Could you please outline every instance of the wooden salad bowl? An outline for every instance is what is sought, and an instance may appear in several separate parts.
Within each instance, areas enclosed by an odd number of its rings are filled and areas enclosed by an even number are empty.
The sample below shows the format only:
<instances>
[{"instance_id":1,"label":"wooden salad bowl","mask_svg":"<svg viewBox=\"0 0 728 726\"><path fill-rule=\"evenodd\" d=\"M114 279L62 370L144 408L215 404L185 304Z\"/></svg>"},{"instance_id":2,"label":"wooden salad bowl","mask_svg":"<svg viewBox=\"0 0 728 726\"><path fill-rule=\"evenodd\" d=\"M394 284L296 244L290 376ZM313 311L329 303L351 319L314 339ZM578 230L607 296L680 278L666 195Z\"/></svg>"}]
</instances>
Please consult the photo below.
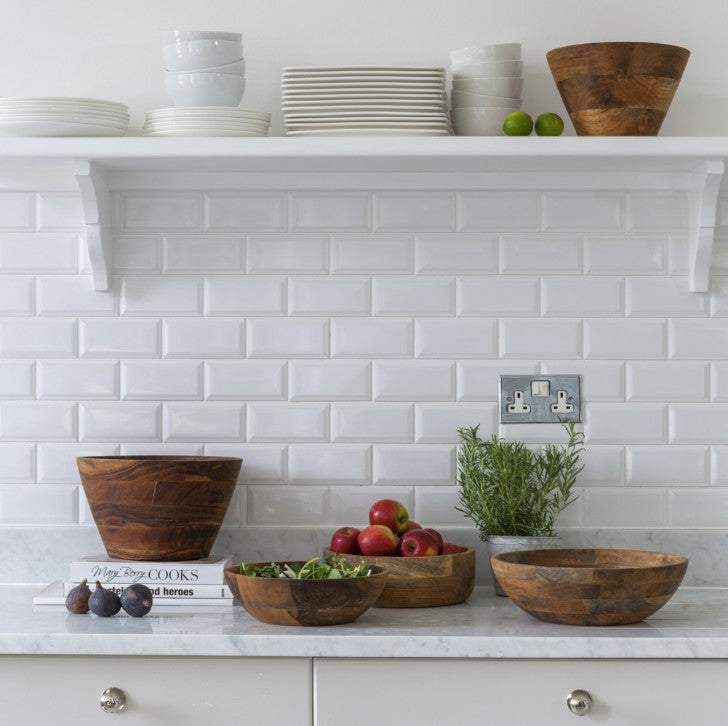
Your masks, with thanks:
<instances>
[{"instance_id":1,"label":"wooden salad bowl","mask_svg":"<svg viewBox=\"0 0 728 726\"><path fill-rule=\"evenodd\" d=\"M381 594L373 606L391 608L413 608L451 605L465 602L472 592L475 584L475 549L463 547L459 553L425 557L340 555L355 564L363 561L368 565L386 568L389 574ZM328 556L335 553L326 548L323 555Z\"/></svg>"},{"instance_id":2,"label":"wooden salad bowl","mask_svg":"<svg viewBox=\"0 0 728 726\"><path fill-rule=\"evenodd\" d=\"M269 624L299 626L322 626L348 623L357 619L376 601L385 585L387 577L386 571L380 567L372 567L372 573L367 576L327 580L275 578L266 578L243 575L237 566L224 570L225 579L237 602L254 618ZM251 563L251 567L262 567L271 563Z\"/></svg>"},{"instance_id":3,"label":"wooden salad bowl","mask_svg":"<svg viewBox=\"0 0 728 726\"><path fill-rule=\"evenodd\" d=\"M196 560L208 556L221 526L237 482L242 460L233 457L179 456L121 456L99 457L77 457L77 462L84 490L99 533L109 556L127 560L160 561Z\"/></svg>"},{"instance_id":4,"label":"wooden salad bowl","mask_svg":"<svg viewBox=\"0 0 728 726\"><path fill-rule=\"evenodd\" d=\"M546 57L562 99L578 135L657 135L676 91L690 54L687 49L672 45L638 42L606 42L566 46L549 51Z\"/></svg>"},{"instance_id":5,"label":"wooden salad bowl","mask_svg":"<svg viewBox=\"0 0 728 726\"><path fill-rule=\"evenodd\" d=\"M688 561L685 557L667 553L633 550L609 549L546 549L503 553L490 558L494 573L506 594L514 603L534 617L548 622L573 625L617 625L639 622L661 608L676 591L686 572Z\"/></svg>"}]
</instances>

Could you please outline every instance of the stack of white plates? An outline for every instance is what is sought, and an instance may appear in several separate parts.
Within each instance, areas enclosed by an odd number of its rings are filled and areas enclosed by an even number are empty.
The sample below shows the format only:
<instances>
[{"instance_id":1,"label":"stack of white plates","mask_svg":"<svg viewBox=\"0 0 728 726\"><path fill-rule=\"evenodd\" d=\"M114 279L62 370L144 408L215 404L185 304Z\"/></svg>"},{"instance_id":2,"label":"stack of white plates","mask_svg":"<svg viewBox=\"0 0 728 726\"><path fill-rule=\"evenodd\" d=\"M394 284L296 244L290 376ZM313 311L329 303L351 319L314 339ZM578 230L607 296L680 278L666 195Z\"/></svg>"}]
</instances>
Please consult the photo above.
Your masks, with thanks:
<instances>
[{"instance_id":1,"label":"stack of white plates","mask_svg":"<svg viewBox=\"0 0 728 726\"><path fill-rule=\"evenodd\" d=\"M452 133L446 102L445 73L443 68L435 68L392 66L322 66L318 67L288 67L283 69L282 86L282 108L288 136L377 136L448 135Z\"/></svg>"},{"instance_id":2,"label":"stack of white plates","mask_svg":"<svg viewBox=\"0 0 728 726\"><path fill-rule=\"evenodd\" d=\"M145 136L186 136L190 137L233 136L267 136L271 118L270 113L231 107L179 107L160 109L147 113L143 131Z\"/></svg>"},{"instance_id":3,"label":"stack of white plates","mask_svg":"<svg viewBox=\"0 0 728 726\"><path fill-rule=\"evenodd\" d=\"M123 136L126 132L129 122L128 106L119 103L95 99L64 97L16 97L0 99L0 136L67 137L111 136Z\"/></svg>"}]
</instances>

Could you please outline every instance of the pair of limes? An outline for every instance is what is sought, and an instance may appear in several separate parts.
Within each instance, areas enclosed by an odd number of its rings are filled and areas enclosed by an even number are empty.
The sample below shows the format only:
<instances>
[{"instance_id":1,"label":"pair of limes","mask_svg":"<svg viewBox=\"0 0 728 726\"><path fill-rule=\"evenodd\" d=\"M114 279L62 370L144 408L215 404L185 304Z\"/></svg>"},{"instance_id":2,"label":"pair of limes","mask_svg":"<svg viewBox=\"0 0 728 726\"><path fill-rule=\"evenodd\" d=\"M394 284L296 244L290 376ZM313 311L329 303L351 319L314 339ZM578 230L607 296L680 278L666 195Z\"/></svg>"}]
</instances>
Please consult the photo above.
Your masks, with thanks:
<instances>
[{"instance_id":1,"label":"pair of limes","mask_svg":"<svg viewBox=\"0 0 728 726\"><path fill-rule=\"evenodd\" d=\"M521 111L517 111L508 115L505 119L502 127L505 134L511 136L529 136L535 128L536 134L540 136L557 136L561 135L564 129L564 122L558 114L554 113L546 113L542 114L536 119L535 124L532 118L528 113Z\"/></svg>"}]
</instances>

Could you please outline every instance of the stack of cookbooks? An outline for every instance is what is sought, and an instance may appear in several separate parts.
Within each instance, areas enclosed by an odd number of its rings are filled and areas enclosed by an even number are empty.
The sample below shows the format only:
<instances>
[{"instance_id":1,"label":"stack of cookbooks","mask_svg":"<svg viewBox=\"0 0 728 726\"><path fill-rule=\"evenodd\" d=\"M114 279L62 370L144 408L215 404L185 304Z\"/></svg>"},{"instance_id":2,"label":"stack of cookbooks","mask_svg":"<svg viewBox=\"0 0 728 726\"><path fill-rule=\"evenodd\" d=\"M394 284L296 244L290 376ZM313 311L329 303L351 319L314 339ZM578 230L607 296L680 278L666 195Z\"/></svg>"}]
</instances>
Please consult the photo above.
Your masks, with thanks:
<instances>
[{"instance_id":1,"label":"stack of cookbooks","mask_svg":"<svg viewBox=\"0 0 728 726\"><path fill-rule=\"evenodd\" d=\"M218 555L191 561L161 562L121 560L102 555L90 555L71 562L68 582L56 581L35 596L34 605L63 604L68 591L85 578L93 591L95 581L119 593L130 584L139 583L144 584L152 590L155 605L190 606L225 606L233 604L232 592L224 582L224 569L232 565L232 555Z\"/></svg>"}]
</instances>

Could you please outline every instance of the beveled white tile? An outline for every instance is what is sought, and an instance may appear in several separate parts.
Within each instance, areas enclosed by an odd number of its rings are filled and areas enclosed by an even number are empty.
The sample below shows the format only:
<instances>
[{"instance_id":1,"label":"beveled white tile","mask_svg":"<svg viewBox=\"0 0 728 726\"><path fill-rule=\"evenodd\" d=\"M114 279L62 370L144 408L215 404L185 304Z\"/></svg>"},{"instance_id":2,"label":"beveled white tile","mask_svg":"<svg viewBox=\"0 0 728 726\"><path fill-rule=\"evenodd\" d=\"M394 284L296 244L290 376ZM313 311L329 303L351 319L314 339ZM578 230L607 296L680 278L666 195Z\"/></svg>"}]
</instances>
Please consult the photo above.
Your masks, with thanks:
<instances>
[{"instance_id":1,"label":"beveled white tile","mask_svg":"<svg viewBox=\"0 0 728 726\"><path fill-rule=\"evenodd\" d=\"M372 281L372 311L374 315L427 315L448 316L454 313L454 280L450 278L402 277L375 277Z\"/></svg>"},{"instance_id":2,"label":"beveled white tile","mask_svg":"<svg viewBox=\"0 0 728 726\"><path fill-rule=\"evenodd\" d=\"M644 403L640 404L590 403L586 408L587 413L586 417L585 434L587 445L592 444L653 443L666 443L667 436L666 405Z\"/></svg>"},{"instance_id":3,"label":"beveled white tile","mask_svg":"<svg viewBox=\"0 0 728 726\"><path fill-rule=\"evenodd\" d=\"M32 487L22 486L7 486L0 488L0 523L12 525L23 524L75 524L78 520L78 487L57 485L49 486L36 485Z\"/></svg>"},{"instance_id":4,"label":"beveled white tile","mask_svg":"<svg viewBox=\"0 0 728 726\"><path fill-rule=\"evenodd\" d=\"M165 357L170 358L238 357L244 354L243 322L235 319L178 319L163 320L163 351Z\"/></svg>"},{"instance_id":5,"label":"beveled white tile","mask_svg":"<svg viewBox=\"0 0 728 726\"><path fill-rule=\"evenodd\" d=\"M632 484L650 484L657 485L678 484L682 485L693 484L698 485L707 483L708 473L708 458L709 448L705 446L666 446L627 446L627 483Z\"/></svg>"},{"instance_id":6,"label":"beveled white tile","mask_svg":"<svg viewBox=\"0 0 728 726\"><path fill-rule=\"evenodd\" d=\"M715 485L724 486L728 485L728 446L712 446L710 456L710 483Z\"/></svg>"},{"instance_id":7,"label":"beveled white tile","mask_svg":"<svg viewBox=\"0 0 728 726\"><path fill-rule=\"evenodd\" d=\"M543 229L547 231L577 231L582 232L586 230L604 231L621 230L624 226L624 196L618 193L598 192L549 192L542 196L543 212Z\"/></svg>"},{"instance_id":8,"label":"beveled white tile","mask_svg":"<svg viewBox=\"0 0 728 726\"><path fill-rule=\"evenodd\" d=\"M112 403L79 403L79 441L84 442L138 442L161 441L161 403L124 402Z\"/></svg>"},{"instance_id":9,"label":"beveled white tile","mask_svg":"<svg viewBox=\"0 0 728 726\"><path fill-rule=\"evenodd\" d=\"M650 193L633 193L628 196L628 228L635 230L670 229L686 229L689 223L688 192Z\"/></svg>"},{"instance_id":10,"label":"beveled white tile","mask_svg":"<svg viewBox=\"0 0 728 726\"><path fill-rule=\"evenodd\" d=\"M35 209L34 194L25 192L4 192L0 194L0 228L4 231L30 231L34 229Z\"/></svg>"},{"instance_id":11,"label":"beveled white tile","mask_svg":"<svg viewBox=\"0 0 728 726\"><path fill-rule=\"evenodd\" d=\"M76 335L77 325L75 320L8 319L0 321L0 355L4 357L75 357L77 348Z\"/></svg>"},{"instance_id":12,"label":"beveled white tile","mask_svg":"<svg viewBox=\"0 0 728 726\"><path fill-rule=\"evenodd\" d=\"M708 389L708 364L701 362L689 363L653 361L649 362L628 362L626 368L627 400L636 401L682 401L698 401L707 399Z\"/></svg>"},{"instance_id":13,"label":"beveled white tile","mask_svg":"<svg viewBox=\"0 0 728 726\"><path fill-rule=\"evenodd\" d=\"M639 358L644 359L665 357L666 339L665 323L661 320L586 320L584 324L584 354L586 358L599 359Z\"/></svg>"},{"instance_id":14,"label":"beveled white tile","mask_svg":"<svg viewBox=\"0 0 728 726\"><path fill-rule=\"evenodd\" d=\"M551 278L543 278L541 285L541 311L543 316L550 317L618 317L624 314L624 286L622 280L614 278L585 277L581 278Z\"/></svg>"},{"instance_id":15,"label":"beveled white tile","mask_svg":"<svg viewBox=\"0 0 728 726\"><path fill-rule=\"evenodd\" d=\"M76 419L76 403L60 403L14 402L0 404L0 438L4 441L75 441L77 436Z\"/></svg>"},{"instance_id":16,"label":"beveled white tile","mask_svg":"<svg viewBox=\"0 0 728 726\"><path fill-rule=\"evenodd\" d=\"M74 235L21 235L13 236L3 234L0 238L0 269L4 272L29 273L75 273L77 266L77 257L78 237Z\"/></svg>"},{"instance_id":17,"label":"beveled white tile","mask_svg":"<svg viewBox=\"0 0 728 726\"><path fill-rule=\"evenodd\" d=\"M288 357L295 358L322 358L328 355L328 321L324 319L305 320L301 319L249 319L246 326L247 332L247 345L248 357L255 358L275 357L280 358Z\"/></svg>"},{"instance_id":18,"label":"beveled white tile","mask_svg":"<svg viewBox=\"0 0 728 726\"><path fill-rule=\"evenodd\" d=\"M209 360L204 362L204 387L206 400L284 400L286 396L286 361L224 360Z\"/></svg>"},{"instance_id":19,"label":"beveled white tile","mask_svg":"<svg viewBox=\"0 0 728 726\"><path fill-rule=\"evenodd\" d=\"M126 277L121 280L121 292L120 311L122 316L161 316L200 315L202 310L202 279L198 277L183 277Z\"/></svg>"},{"instance_id":20,"label":"beveled white tile","mask_svg":"<svg viewBox=\"0 0 728 726\"><path fill-rule=\"evenodd\" d=\"M414 513L414 489L410 487L396 487L346 486L338 485L331 488L331 521L336 526L356 526L360 528L368 522L368 513L374 501L386 498L401 502L410 513Z\"/></svg>"},{"instance_id":21,"label":"beveled white tile","mask_svg":"<svg viewBox=\"0 0 728 726\"><path fill-rule=\"evenodd\" d=\"M40 443L37 448L37 468L38 484L80 484L80 478L76 458L87 456L114 456L120 454L120 447L115 444L87 444L65 443Z\"/></svg>"},{"instance_id":22,"label":"beveled white tile","mask_svg":"<svg viewBox=\"0 0 728 726\"><path fill-rule=\"evenodd\" d=\"M441 235L429 236L419 235L415 241L415 273L420 274L480 274L497 272L497 237L484 235L475 236L459 235Z\"/></svg>"},{"instance_id":23,"label":"beveled white tile","mask_svg":"<svg viewBox=\"0 0 728 726\"><path fill-rule=\"evenodd\" d=\"M11 484L31 484L35 482L36 470L36 445L26 442L17 443L0 443L0 455L3 465L0 469L0 484L4 485Z\"/></svg>"},{"instance_id":24,"label":"beveled white tile","mask_svg":"<svg viewBox=\"0 0 728 726\"><path fill-rule=\"evenodd\" d=\"M439 444L421 444L405 446L388 444L373 446L373 481L375 485L441 485L454 484L456 473L456 446ZM431 520L423 517L422 524Z\"/></svg>"},{"instance_id":25,"label":"beveled white tile","mask_svg":"<svg viewBox=\"0 0 728 726\"><path fill-rule=\"evenodd\" d=\"M499 346L500 356L506 358L579 358L581 351L581 325L580 321L562 320L514 320L500 320L499 331Z\"/></svg>"},{"instance_id":26,"label":"beveled white tile","mask_svg":"<svg viewBox=\"0 0 728 726\"><path fill-rule=\"evenodd\" d=\"M370 195L363 192L295 192L288 195L288 206L289 228L294 231L366 231L370 229Z\"/></svg>"},{"instance_id":27,"label":"beveled white tile","mask_svg":"<svg viewBox=\"0 0 728 726\"><path fill-rule=\"evenodd\" d=\"M37 310L39 315L70 316L74 315L93 316L114 316L117 312L117 297L114 292L94 290L90 280L75 276L54 275L37 278Z\"/></svg>"},{"instance_id":28,"label":"beveled white tile","mask_svg":"<svg viewBox=\"0 0 728 726\"><path fill-rule=\"evenodd\" d=\"M23 276L3 276L0 282L0 315L16 316L30 316L35 314L35 278ZM77 286L79 280L76 278Z\"/></svg>"},{"instance_id":29,"label":"beveled white tile","mask_svg":"<svg viewBox=\"0 0 728 726\"><path fill-rule=\"evenodd\" d=\"M329 440L329 405L322 403L255 403L247 404L247 422L248 442L282 442L286 443L305 442L325 442Z\"/></svg>"},{"instance_id":30,"label":"beveled white tile","mask_svg":"<svg viewBox=\"0 0 728 726\"><path fill-rule=\"evenodd\" d=\"M472 361L466 360L457 362L457 400L464 401L498 400L500 387L500 375L522 375L537 374L539 370L538 363L529 361L509 361L505 360L489 361Z\"/></svg>"},{"instance_id":31,"label":"beveled white tile","mask_svg":"<svg viewBox=\"0 0 728 726\"><path fill-rule=\"evenodd\" d=\"M364 445L326 445L299 444L289 446L288 452L289 476L289 484L365 485L371 483L371 447Z\"/></svg>"},{"instance_id":32,"label":"beveled white tile","mask_svg":"<svg viewBox=\"0 0 728 726\"><path fill-rule=\"evenodd\" d=\"M413 435L413 408L412 404L388 403L337 403L331 405L331 441L336 442L411 442Z\"/></svg>"},{"instance_id":33,"label":"beveled white tile","mask_svg":"<svg viewBox=\"0 0 728 726\"><path fill-rule=\"evenodd\" d=\"M685 276L689 274L689 269L690 265L689 260L690 255L689 250L689 243L687 234L678 232L674 232L668 235L668 273L671 275L678 275ZM714 265L710 266L715 269Z\"/></svg>"},{"instance_id":34,"label":"beveled white tile","mask_svg":"<svg viewBox=\"0 0 728 726\"><path fill-rule=\"evenodd\" d=\"M455 509L458 504L458 495L457 488L453 486L425 486L415 488L415 502L414 514L422 521L434 526L463 525L470 521L460 512Z\"/></svg>"},{"instance_id":35,"label":"beveled white tile","mask_svg":"<svg viewBox=\"0 0 728 726\"><path fill-rule=\"evenodd\" d=\"M590 444L581 455L580 459L584 468L577 478L577 485L596 485L611 486L624 484L625 478L625 449L621 446L596 445Z\"/></svg>"},{"instance_id":36,"label":"beveled white tile","mask_svg":"<svg viewBox=\"0 0 728 726\"><path fill-rule=\"evenodd\" d=\"M248 273L257 274L298 273L304 274L327 273L329 269L328 251L329 237L325 235L309 235L293 234L289 236L281 235L252 235L248 237L246 248L246 269Z\"/></svg>"},{"instance_id":37,"label":"beveled white tile","mask_svg":"<svg viewBox=\"0 0 728 726\"><path fill-rule=\"evenodd\" d=\"M521 236L509 235L500 238L499 257L500 272L508 274L580 274L582 269L581 252L581 238L558 235L537 235Z\"/></svg>"},{"instance_id":38,"label":"beveled white tile","mask_svg":"<svg viewBox=\"0 0 728 726\"><path fill-rule=\"evenodd\" d=\"M243 250L243 241L241 237L231 236L192 235L180 236L167 235L163 239L163 268L166 273L180 273L218 272L237 273L242 270Z\"/></svg>"},{"instance_id":39,"label":"beveled white tile","mask_svg":"<svg viewBox=\"0 0 728 726\"><path fill-rule=\"evenodd\" d=\"M667 241L665 236L587 236L584 241L585 271L591 274L611 275L648 274L658 275L665 274L667 262Z\"/></svg>"},{"instance_id":40,"label":"beveled white tile","mask_svg":"<svg viewBox=\"0 0 728 726\"><path fill-rule=\"evenodd\" d=\"M35 398L35 360L11 360L0 361L0 399L30 399Z\"/></svg>"},{"instance_id":41,"label":"beveled white tile","mask_svg":"<svg viewBox=\"0 0 728 726\"><path fill-rule=\"evenodd\" d=\"M711 317L728 317L728 278L712 276L710 284L709 303Z\"/></svg>"},{"instance_id":42,"label":"beveled white tile","mask_svg":"<svg viewBox=\"0 0 728 726\"><path fill-rule=\"evenodd\" d=\"M462 192L458 195L459 217L458 228L462 231L474 231L485 230L500 231L506 228L517 230L538 230L540 225L539 195L531 192L510 192L480 191L476 192Z\"/></svg>"},{"instance_id":43,"label":"beveled white tile","mask_svg":"<svg viewBox=\"0 0 728 726\"><path fill-rule=\"evenodd\" d=\"M629 278L626 282L626 308L628 316L659 317L696 317L708 315L708 294L689 292L686 278L670 277L672 278Z\"/></svg>"},{"instance_id":44,"label":"beveled white tile","mask_svg":"<svg viewBox=\"0 0 728 726\"><path fill-rule=\"evenodd\" d=\"M670 406L669 411L670 433L669 443L684 444L688 443L701 444L711 443L723 444L728 438L728 404L675 404Z\"/></svg>"},{"instance_id":45,"label":"beveled white tile","mask_svg":"<svg viewBox=\"0 0 728 726\"><path fill-rule=\"evenodd\" d=\"M235 488L229 505L223 520L222 526L238 526L246 524L247 520L247 487L238 484Z\"/></svg>"},{"instance_id":46,"label":"beveled white tile","mask_svg":"<svg viewBox=\"0 0 728 726\"><path fill-rule=\"evenodd\" d=\"M112 267L115 273L144 273L155 274L161 272L162 263L161 242L157 236L125 235L117 235L112 238L111 246L112 256Z\"/></svg>"},{"instance_id":47,"label":"beveled white tile","mask_svg":"<svg viewBox=\"0 0 728 726\"><path fill-rule=\"evenodd\" d=\"M331 241L331 272L337 274L408 274L412 272L413 247L412 238L408 235L359 235L353 236L337 235Z\"/></svg>"},{"instance_id":48,"label":"beveled white tile","mask_svg":"<svg viewBox=\"0 0 728 726\"><path fill-rule=\"evenodd\" d=\"M495 320L470 319L423 319L415 321L415 357L420 358L493 358L497 356L497 324Z\"/></svg>"},{"instance_id":49,"label":"beveled white tile","mask_svg":"<svg viewBox=\"0 0 728 726\"><path fill-rule=\"evenodd\" d=\"M205 456L232 456L242 458L243 462L239 477L239 482L247 484L260 482L265 483L282 483L286 480L287 458L287 446L278 444L206 444L204 448Z\"/></svg>"},{"instance_id":50,"label":"beveled white tile","mask_svg":"<svg viewBox=\"0 0 728 726\"><path fill-rule=\"evenodd\" d=\"M283 229L285 209L284 194L275 192L246 192L214 192L205 195L205 229L212 231L256 231L261 230L277 231Z\"/></svg>"},{"instance_id":51,"label":"beveled white tile","mask_svg":"<svg viewBox=\"0 0 728 726\"><path fill-rule=\"evenodd\" d=\"M155 360L121 361L121 400L167 400L202 399L202 363L197 361Z\"/></svg>"},{"instance_id":52,"label":"beveled white tile","mask_svg":"<svg viewBox=\"0 0 728 726\"><path fill-rule=\"evenodd\" d=\"M135 456L160 455L189 456L199 456L203 455L204 449L204 445L200 443L184 442L186 443L122 443L120 446L121 454Z\"/></svg>"},{"instance_id":53,"label":"beveled white tile","mask_svg":"<svg viewBox=\"0 0 728 726\"><path fill-rule=\"evenodd\" d=\"M611 488L605 487L589 487L582 493L583 517L583 524L588 527L615 527L630 528L661 527L666 524L666 491L661 488L642 488L628 489L624 487Z\"/></svg>"},{"instance_id":54,"label":"beveled white tile","mask_svg":"<svg viewBox=\"0 0 728 726\"><path fill-rule=\"evenodd\" d=\"M328 523L329 497L329 487L298 487L265 485L258 487L248 487L248 523L255 525L309 525L324 524Z\"/></svg>"},{"instance_id":55,"label":"beveled white tile","mask_svg":"<svg viewBox=\"0 0 728 726\"><path fill-rule=\"evenodd\" d=\"M455 364L450 361L376 361L372 364L373 396L375 401L448 401L454 399L455 387Z\"/></svg>"},{"instance_id":56,"label":"beveled white tile","mask_svg":"<svg viewBox=\"0 0 728 726\"><path fill-rule=\"evenodd\" d=\"M214 316L235 315L241 316L286 315L286 279L282 277L259 277L206 277L204 281L204 315Z\"/></svg>"},{"instance_id":57,"label":"beveled white tile","mask_svg":"<svg viewBox=\"0 0 728 726\"><path fill-rule=\"evenodd\" d=\"M37 377L37 395L39 399L74 400L89 399L107 400L119 398L119 367L117 362L104 360L42 360L37 363L36 373Z\"/></svg>"},{"instance_id":58,"label":"beveled white tile","mask_svg":"<svg viewBox=\"0 0 728 726\"><path fill-rule=\"evenodd\" d=\"M715 489L692 489L686 490L674 489L669 492L670 524L676 527L698 527L723 528L728 524L728 492L725 488Z\"/></svg>"},{"instance_id":59,"label":"beveled white tile","mask_svg":"<svg viewBox=\"0 0 728 726\"><path fill-rule=\"evenodd\" d=\"M331 319L331 357L339 358L411 358L413 354L413 322L408 320L360 319Z\"/></svg>"},{"instance_id":60,"label":"beveled white tile","mask_svg":"<svg viewBox=\"0 0 728 726\"><path fill-rule=\"evenodd\" d=\"M85 357L95 357L116 358L124 356L152 358L161 356L161 321L146 318L138 319L98 319L79 320L80 344L80 356Z\"/></svg>"},{"instance_id":61,"label":"beveled white tile","mask_svg":"<svg viewBox=\"0 0 728 726\"><path fill-rule=\"evenodd\" d=\"M712 257L711 262L711 273L718 275L728 275L728 237L725 230L716 230ZM687 260L688 254L686 248L685 253L685 265L687 269Z\"/></svg>"},{"instance_id":62,"label":"beveled white tile","mask_svg":"<svg viewBox=\"0 0 728 726\"><path fill-rule=\"evenodd\" d=\"M541 373L552 375L569 374L576 374L581 376L581 394L582 400L593 401L624 401L624 366L621 362L603 361L549 361L542 362Z\"/></svg>"},{"instance_id":63,"label":"beveled white tile","mask_svg":"<svg viewBox=\"0 0 728 726\"><path fill-rule=\"evenodd\" d=\"M447 192L382 192L374 195L374 229L380 231L455 231L456 206L455 194Z\"/></svg>"},{"instance_id":64,"label":"beveled white tile","mask_svg":"<svg viewBox=\"0 0 728 726\"><path fill-rule=\"evenodd\" d=\"M670 320L668 324L669 346L669 358L688 359L721 359L728 356L728 321L717 319L706 320L684 319Z\"/></svg>"},{"instance_id":65,"label":"beveled white tile","mask_svg":"<svg viewBox=\"0 0 728 726\"><path fill-rule=\"evenodd\" d=\"M528 444L539 445L549 443L563 445L567 440L567 435L562 424L552 423L540 424L536 426L529 423L517 424L499 424L497 434L499 438L521 441Z\"/></svg>"},{"instance_id":66,"label":"beveled white tile","mask_svg":"<svg viewBox=\"0 0 728 726\"><path fill-rule=\"evenodd\" d=\"M291 401L304 401L367 400L371 399L371 367L368 362L350 361L308 361L299 360L288 363L289 395Z\"/></svg>"},{"instance_id":67,"label":"beveled white tile","mask_svg":"<svg viewBox=\"0 0 728 726\"><path fill-rule=\"evenodd\" d=\"M457 278L457 316L491 316L495 317L530 316L538 316L540 311L539 296L539 280L535 278L521 278L492 276L482 277Z\"/></svg>"},{"instance_id":68,"label":"beveled white tile","mask_svg":"<svg viewBox=\"0 0 728 726\"><path fill-rule=\"evenodd\" d=\"M710 401L728 401L728 362L724 361L714 361L709 364L710 368ZM688 366L693 365L705 371L705 364L696 363L694 364L682 364Z\"/></svg>"},{"instance_id":69,"label":"beveled white tile","mask_svg":"<svg viewBox=\"0 0 728 726\"><path fill-rule=\"evenodd\" d=\"M200 195L176 193L171 195L147 193L125 193L118 195L121 225L124 230L196 230L200 228L202 216L202 199Z\"/></svg>"},{"instance_id":70,"label":"beveled white tile","mask_svg":"<svg viewBox=\"0 0 728 726\"><path fill-rule=\"evenodd\" d=\"M164 442L205 441L241 441L245 439L245 404L228 402L182 403L163 403L163 438Z\"/></svg>"},{"instance_id":71,"label":"beveled white tile","mask_svg":"<svg viewBox=\"0 0 728 726\"><path fill-rule=\"evenodd\" d=\"M80 229L84 223L84 217L80 194L71 194L44 192L37 195L36 223L38 231L51 231L73 229Z\"/></svg>"},{"instance_id":72,"label":"beveled white tile","mask_svg":"<svg viewBox=\"0 0 728 726\"><path fill-rule=\"evenodd\" d=\"M369 315L371 310L369 277L312 277L299 276L288 278L288 311L290 316L307 315Z\"/></svg>"},{"instance_id":73,"label":"beveled white tile","mask_svg":"<svg viewBox=\"0 0 728 726\"><path fill-rule=\"evenodd\" d=\"M489 402L480 403L415 403L415 443L457 443L459 439L458 428L480 426L479 435L483 438L488 438L498 431L497 418L498 404Z\"/></svg>"}]
</instances>

